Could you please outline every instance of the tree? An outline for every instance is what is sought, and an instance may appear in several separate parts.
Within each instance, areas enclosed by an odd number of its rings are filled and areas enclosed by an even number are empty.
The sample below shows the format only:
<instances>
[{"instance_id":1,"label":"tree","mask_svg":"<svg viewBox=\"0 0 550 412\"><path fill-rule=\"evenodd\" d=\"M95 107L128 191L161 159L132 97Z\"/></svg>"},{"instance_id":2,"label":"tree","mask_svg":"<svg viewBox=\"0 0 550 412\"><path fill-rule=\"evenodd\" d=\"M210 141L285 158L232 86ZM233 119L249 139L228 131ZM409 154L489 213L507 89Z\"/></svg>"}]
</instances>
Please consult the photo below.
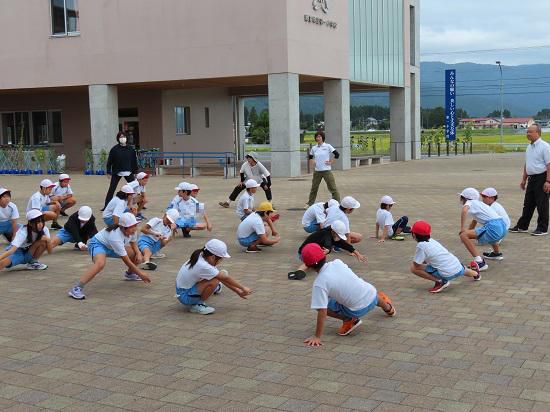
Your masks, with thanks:
<instances>
[{"instance_id":1,"label":"tree","mask_svg":"<svg viewBox=\"0 0 550 412\"><path fill-rule=\"evenodd\" d=\"M487 115L487 117L494 118L499 118L500 120L500 109L496 110L495 110ZM503 118L511 118L512 116L510 110L506 109L504 109L503 112Z\"/></svg>"},{"instance_id":2,"label":"tree","mask_svg":"<svg viewBox=\"0 0 550 412\"><path fill-rule=\"evenodd\" d=\"M463 119L468 118L470 117L467 112L467 111L461 108L458 108L456 111L456 118L459 119Z\"/></svg>"},{"instance_id":3,"label":"tree","mask_svg":"<svg viewBox=\"0 0 550 412\"><path fill-rule=\"evenodd\" d=\"M258 118L258 117L255 106L254 108L253 106L248 115L248 122L250 122L252 126L253 125L257 122Z\"/></svg>"},{"instance_id":4,"label":"tree","mask_svg":"<svg viewBox=\"0 0 550 412\"><path fill-rule=\"evenodd\" d=\"M550 119L550 108L545 108L538 112L535 117L538 119Z\"/></svg>"},{"instance_id":5,"label":"tree","mask_svg":"<svg viewBox=\"0 0 550 412\"><path fill-rule=\"evenodd\" d=\"M269 113L267 109L264 109L259 116L256 116L256 121L252 123L252 110L250 116L250 124L251 122L250 130L250 134L252 138L253 143L262 144L269 144Z\"/></svg>"}]
</instances>

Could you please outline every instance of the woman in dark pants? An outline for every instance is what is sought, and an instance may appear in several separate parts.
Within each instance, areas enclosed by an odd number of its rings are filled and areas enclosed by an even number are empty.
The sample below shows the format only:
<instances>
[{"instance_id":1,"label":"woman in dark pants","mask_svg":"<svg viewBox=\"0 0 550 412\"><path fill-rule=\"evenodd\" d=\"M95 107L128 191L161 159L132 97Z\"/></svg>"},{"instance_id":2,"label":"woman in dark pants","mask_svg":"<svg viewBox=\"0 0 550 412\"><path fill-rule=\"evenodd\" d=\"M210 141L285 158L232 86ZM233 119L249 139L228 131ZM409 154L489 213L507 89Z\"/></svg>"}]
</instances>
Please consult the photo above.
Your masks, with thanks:
<instances>
[{"instance_id":1,"label":"woman in dark pants","mask_svg":"<svg viewBox=\"0 0 550 412\"><path fill-rule=\"evenodd\" d=\"M123 132L119 132L116 137L118 144L114 146L110 150L106 168L107 170L107 174L110 175L110 185L106 196L103 210L113 197L120 180L123 177L129 182L133 181L138 170L137 156L134 147L127 145L127 138Z\"/></svg>"}]
</instances>

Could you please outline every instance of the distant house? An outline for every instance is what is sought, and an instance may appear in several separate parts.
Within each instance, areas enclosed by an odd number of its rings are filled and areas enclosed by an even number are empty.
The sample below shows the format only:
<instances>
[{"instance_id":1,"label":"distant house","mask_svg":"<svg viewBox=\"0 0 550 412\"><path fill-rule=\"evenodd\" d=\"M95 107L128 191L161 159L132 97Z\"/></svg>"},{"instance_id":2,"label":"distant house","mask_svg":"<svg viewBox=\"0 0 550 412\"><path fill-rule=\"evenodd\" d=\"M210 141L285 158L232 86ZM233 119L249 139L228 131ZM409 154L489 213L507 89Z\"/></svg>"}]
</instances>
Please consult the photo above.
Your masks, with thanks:
<instances>
[{"instance_id":1,"label":"distant house","mask_svg":"<svg viewBox=\"0 0 550 412\"><path fill-rule=\"evenodd\" d=\"M527 128L534 124L535 120L531 117L519 117L515 118L507 118L503 119L503 127L510 128L518 129Z\"/></svg>"},{"instance_id":2,"label":"distant house","mask_svg":"<svg viewBox=\"0 0 550 412\"><path fill-rule=\"evenodd\" d=\"M496 119L492 118L484 117L478 118L465 118L459 120L459 127L464 128L469 126L475 128L473 129L477 129L498 128L500 125L500 121Z\"/></svg>"}]
</instances>

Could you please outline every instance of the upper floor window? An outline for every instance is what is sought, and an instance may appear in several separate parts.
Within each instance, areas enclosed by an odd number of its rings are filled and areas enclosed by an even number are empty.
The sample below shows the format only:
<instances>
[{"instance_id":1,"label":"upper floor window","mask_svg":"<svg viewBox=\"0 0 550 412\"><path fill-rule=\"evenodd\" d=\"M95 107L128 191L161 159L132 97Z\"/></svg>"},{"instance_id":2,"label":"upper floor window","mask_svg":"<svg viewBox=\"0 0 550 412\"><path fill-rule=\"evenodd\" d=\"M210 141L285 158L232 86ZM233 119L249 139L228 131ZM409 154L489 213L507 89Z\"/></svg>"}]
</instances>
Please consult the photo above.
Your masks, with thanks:
<instances>
[{"instance_id":1,"label":"upper floor window","mask_svg":"<svg viewBox=\"0 0 550 412\"><path fill-rule=\"evenodd\" d=\"M51 5L52 35L57 36L77 35L80 33L79 22L78 0L50 0Z\"/></svg>"}]
</instances>

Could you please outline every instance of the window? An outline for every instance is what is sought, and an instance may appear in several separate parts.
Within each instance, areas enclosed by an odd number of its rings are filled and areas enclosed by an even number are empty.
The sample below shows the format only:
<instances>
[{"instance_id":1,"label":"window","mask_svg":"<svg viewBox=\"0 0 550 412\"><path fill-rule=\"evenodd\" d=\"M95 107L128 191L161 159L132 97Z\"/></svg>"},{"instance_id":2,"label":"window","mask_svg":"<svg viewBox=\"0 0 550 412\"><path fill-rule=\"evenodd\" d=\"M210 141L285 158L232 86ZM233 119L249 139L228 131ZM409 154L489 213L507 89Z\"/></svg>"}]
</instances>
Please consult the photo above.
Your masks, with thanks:
<instances>
[{"instance_id":1,"label":"window","mask_svg":"<svg viewBox=\"0 0 550 412\"><path fill-rule=\"evenodd\" d=\"M175 106L176 130L176 135L187 135L191 134L190 113L190 107Z\"/></svg>"},{"instance_id":2,"label":"window","mask_svg":"<svg viewBox=\"0 0 550 412\"><path fill-rule=\"evenodd\" d=\"M66 36L77 35L80 33L79 24L78 0L50 0L51 4L52 35L57 36Z\"/></svg>"},{"instance_id":3,"label":"window","mask_svg":"<svg viewBox=\"0 0 550 412\"><path fill-rule=\"evenodd\" d=\"M17 145L20 141L25 145L43 145L63 142L62 135L61 111L37 111L35 112L20 112L2 113L0 117L1 128L0 129L0 143L6 145Z\"/></svg>"},{"instance_id":4,"label":"window","mask_svg":"<svg viewBox=\"0 0 550 412\"><path fill-rule=\"evenodd\" d=\"M412 65L416 65L416 29L415 12L415 8L414 6L410 6L410 64Z\"/></svg>"},{"instance_id":5,"label":"window","mask_svg":"<svg viewBox=\"0 0 550 412\"><path fill-rule=\"evenodd\" d=\"M205 128L209 128L210 126L210 119L209 108L207 107L204 108L205 124Z\"/></svg>"}]
</instances>

